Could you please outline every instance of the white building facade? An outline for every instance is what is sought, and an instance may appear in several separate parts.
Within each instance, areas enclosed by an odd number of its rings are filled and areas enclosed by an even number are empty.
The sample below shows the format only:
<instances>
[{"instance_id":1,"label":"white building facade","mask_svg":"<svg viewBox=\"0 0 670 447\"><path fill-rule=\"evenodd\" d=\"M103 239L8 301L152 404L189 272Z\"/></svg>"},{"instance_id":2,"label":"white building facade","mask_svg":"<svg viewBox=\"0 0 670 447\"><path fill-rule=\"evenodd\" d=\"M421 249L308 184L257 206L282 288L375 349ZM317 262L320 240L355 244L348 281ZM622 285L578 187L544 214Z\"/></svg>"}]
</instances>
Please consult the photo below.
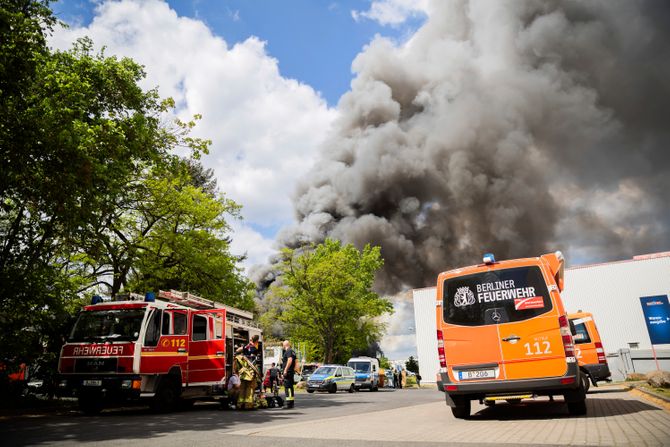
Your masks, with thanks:
<instances>
[{"instance_id":1,"label":"white building facade","mask_svg":"<svg viewBox=\"0 0 670 447\"><path fill-rule=\"evenodd\" d=\"M573 267L565 270L565 289L561 294L564 305L569 313L581 310L592 313L602 339L614 379L621 379L629 372L648 372L656 367L652 357L650 341L639 297L663 295L670 295L670 252L650 255L637 256L629 260ZM436 341L436 287L413 290L417 351L421 375L424 381L435 381L439 368ZM670 370L670 345L655 345L661 369Z\"/></svg>"}]
</instances>

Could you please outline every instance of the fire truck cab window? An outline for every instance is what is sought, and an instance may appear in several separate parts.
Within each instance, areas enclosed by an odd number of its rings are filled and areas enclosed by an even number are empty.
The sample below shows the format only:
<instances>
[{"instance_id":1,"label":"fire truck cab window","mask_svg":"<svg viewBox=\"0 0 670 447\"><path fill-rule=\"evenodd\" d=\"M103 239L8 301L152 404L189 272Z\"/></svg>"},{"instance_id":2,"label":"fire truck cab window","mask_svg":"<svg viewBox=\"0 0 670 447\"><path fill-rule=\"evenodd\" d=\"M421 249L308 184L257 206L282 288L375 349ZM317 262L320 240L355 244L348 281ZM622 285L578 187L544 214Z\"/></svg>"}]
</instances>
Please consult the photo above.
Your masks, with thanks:
<instances>
[{"instance_id":1,"label":"fire truck cab window","mask_svg":"<svg viewBox=\"0 0 670 447\"><path fill-rule=\"evenodd\" d=\"M173 333L176 335L183 335L187 334L187 317L185 313L179 312L173 312Z\"/></svg>"},{"instance_id":2,"label":"fire truck cab window","mask_svg":"<svg viewBox=\"0 0 670 447\"><path fill-rule=\"evenodd\" d=\"M192 339L193 341L206 340L207 338L208 319L204 316L200 315L194 315L193 322Z\"/></svg>"},{"instance_id":3,"label":"fire truck cab window","mask_svg":"<svg viewBox=\"0 0 670 447\"><path fill-rule=\"evenodd\" d=\"M161 333L164 335L169 335L173 332L170 331L170 327L171 313L167 312L163 312L162 328Z\"/></svg>"},{"instance_id":4,"label":"fire truck cab window","mask_svg":"<svg viewBox=\"0 0 670 447\"><path fill-rule=\"evenodd\" d=\"M162 311L156 308L151 315L149 321L147 325L146 333L144 343L145 346L157 346L160 336L160 331L161 319Z\"/></svg>"},{"instance_id":5,"label":"fire truck cab window","mask_svg":"<svg viewBox=\"0 0 670 447\"><path fill-rule=\"evenodd\" d=\"M223 337L223 318L219 316L215 316L214 319L214 327L215 329L214 334L216 339L222 339Z\"/></svg>"}]
</instances>

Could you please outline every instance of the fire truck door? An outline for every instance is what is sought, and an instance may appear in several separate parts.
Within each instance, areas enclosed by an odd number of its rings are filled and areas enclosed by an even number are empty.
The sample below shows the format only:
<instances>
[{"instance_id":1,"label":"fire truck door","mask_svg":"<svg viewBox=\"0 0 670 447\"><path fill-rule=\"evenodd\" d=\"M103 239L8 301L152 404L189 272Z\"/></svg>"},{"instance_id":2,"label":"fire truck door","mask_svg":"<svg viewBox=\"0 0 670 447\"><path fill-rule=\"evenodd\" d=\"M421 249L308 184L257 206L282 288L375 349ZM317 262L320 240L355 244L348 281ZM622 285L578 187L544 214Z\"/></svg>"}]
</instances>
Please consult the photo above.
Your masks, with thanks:
<instances>
[{"instance_id":1,"label":"fire truck door","mask_svg":"<svg viewBox=\"0 0 670 447\"><path fill-rule=\"evenodd\" d=\"M191 337L188 356L188 379L189 385L212 385L220 382L225 375L225 334L224 330L225 310L221 309L196 311L191 313Z\"/></svg>"}]
</instances>

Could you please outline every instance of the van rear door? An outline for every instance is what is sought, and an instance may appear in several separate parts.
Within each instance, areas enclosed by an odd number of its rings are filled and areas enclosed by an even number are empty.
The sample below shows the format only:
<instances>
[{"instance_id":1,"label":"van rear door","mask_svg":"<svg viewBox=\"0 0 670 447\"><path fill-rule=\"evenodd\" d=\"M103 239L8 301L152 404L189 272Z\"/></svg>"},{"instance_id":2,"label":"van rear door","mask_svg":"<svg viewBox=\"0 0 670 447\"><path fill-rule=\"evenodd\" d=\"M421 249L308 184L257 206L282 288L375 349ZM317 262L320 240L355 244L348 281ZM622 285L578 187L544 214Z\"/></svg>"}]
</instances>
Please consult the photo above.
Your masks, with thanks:
<instances>
[{"instance_id":1,"label":"van rear door","mask_svg":"<svg viewBox=\"0 0 670 447\"><path fill-rule=\"evenodd\" d=\"M482 298L496 301L502 315L498 325L501 343L504 370L507 380L562 376L566 373L567 367L565 353L560 328L558 306L554 305L559 296L555 290L553 298L550 294L545 279L539 265L502 270L498 272L501 289L490 286L481 286L490 290Z\"/></svg>"},{"instance_id":2,"label":"van rear door","mask_svg":"<svg viewBox=\"0 0 670 447\"><path fill-rule=\"evenodd\" d=\"M487 303L477 301L477 286L481 283L487 281L488 271L451 278L447 278L442 285L442 324L447 371L453 382L488 380L495 379L500 380L505 378L502 366L502 353L497 325L492 318L493 307Z\"/></svg>"}]
</instances>

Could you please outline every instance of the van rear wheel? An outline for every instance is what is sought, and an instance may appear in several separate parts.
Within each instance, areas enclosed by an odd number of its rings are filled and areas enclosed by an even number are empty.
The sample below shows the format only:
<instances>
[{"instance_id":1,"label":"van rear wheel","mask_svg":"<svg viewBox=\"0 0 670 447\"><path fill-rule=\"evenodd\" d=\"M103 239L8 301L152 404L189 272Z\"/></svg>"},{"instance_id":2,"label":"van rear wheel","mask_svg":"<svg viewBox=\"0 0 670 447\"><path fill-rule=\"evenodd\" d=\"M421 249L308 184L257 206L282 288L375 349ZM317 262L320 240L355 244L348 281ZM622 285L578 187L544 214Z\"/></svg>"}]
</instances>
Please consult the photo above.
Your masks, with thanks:
<instances>
[{"instance_id":1,"label":"van rear wheel","mask_svg":"<svg viewBox=\"0 0 670 447\"><path fill-rule=\"evenodd\" d=\"M351 384L351 385L348 391L350 392L348 393L354 393L355 389L355 388L354 384Z\"/></svg>"},{"instance_id":2,"label":"van rear wheel","mask_svg":"<svg viewBox=\"0 0 670 447\"><path fill-rule=\"evenodd\" d=\"M451 407L452 413L455 418L462 419L467 419L470 417L471 407L471 401L468 399L454 399L455 406Z\"/></svg>"},{"instance_id":3,"label":"van rear wheel","mask_svg":"<svg viewBox=\"0 0 670 447\"><path fill-rule=\"evenodd\" d=\"M585 415L587 412L586 400L584 398L584 400L573 402L568 402L567 404L569 413L572 415L576 416Z\"/></svg>"}]
</instances>

